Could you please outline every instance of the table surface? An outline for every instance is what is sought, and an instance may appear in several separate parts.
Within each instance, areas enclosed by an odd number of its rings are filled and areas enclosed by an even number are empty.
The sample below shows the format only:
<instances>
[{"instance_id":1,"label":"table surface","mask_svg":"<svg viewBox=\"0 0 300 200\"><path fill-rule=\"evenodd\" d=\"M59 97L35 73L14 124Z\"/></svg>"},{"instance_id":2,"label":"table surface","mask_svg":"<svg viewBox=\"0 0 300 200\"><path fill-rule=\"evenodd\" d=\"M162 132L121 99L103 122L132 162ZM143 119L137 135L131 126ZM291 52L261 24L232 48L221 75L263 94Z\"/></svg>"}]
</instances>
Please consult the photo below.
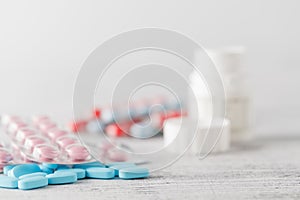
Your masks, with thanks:
<instances>
[{"instance_id":1,"label":"table surface","mask_svg":"<svg viewBox=\"0 0 300 200\"><path fill-rule=\"evenodd\" d=\"M17 199L44 199L64 199L68 198L73 200L92 199L255 199L300 199L300 136L280 138L266 139L256 140L245 146L234 146L229 152L211 155L203 160L199 160L196 156L185 156L170 167L153 173L150 178L146 179L132 180L83 180L71 185L52 186L30 191L0 189L0 200Z\"/></svg>"}]
</instances>

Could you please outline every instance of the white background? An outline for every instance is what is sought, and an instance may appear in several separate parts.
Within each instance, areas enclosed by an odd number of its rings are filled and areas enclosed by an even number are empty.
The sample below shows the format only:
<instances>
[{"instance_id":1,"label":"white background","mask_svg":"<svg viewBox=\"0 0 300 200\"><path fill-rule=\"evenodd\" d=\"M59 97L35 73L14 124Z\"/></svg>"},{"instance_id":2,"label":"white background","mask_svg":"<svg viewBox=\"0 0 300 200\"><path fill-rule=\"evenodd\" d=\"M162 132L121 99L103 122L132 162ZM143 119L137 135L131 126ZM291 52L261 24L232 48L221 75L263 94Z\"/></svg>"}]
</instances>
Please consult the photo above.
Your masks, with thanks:
<instances>
[{"instance_id":1,"label":"white background","mask_svg":"<svg viewBox=\"0 0 300 200\"><path fill-rule=\"evenodd\" d=\"M61 119L69 119L72 113L72 92L76 77L81 65L90 52L105 40L121 32L142 27L157 27L170 29L178 31L189 36L207 48L221 47L227 45L245 45L247 49L247 70L251 88L254 93L256 124L255 128L259 134L268 133L279 133L283 134L294 133L300 130L300 81L299 77L300 73L300 28L299 24L300 14L299 10L300 2L296 0L250 0L246 1L234 0L186 1L162 0L143 1L139 0L131 1L81 1L77 0L67 1L53 1L1 1L0 10L0 112L27 115L35 113L48 113Z\"/></svg>"}]
</instances>

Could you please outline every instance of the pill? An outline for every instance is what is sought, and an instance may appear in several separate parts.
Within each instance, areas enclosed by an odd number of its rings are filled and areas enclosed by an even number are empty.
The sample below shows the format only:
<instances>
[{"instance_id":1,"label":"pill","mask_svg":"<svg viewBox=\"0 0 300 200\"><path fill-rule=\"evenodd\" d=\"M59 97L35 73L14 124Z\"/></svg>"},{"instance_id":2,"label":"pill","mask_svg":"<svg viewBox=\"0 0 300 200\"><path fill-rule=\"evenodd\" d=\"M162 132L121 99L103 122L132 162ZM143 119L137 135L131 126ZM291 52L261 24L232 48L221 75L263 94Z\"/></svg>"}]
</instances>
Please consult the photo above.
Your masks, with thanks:
<instances>
[{"instance_id":1,"label":"pill","mask_svg":"<svg viewBox=\"0 0 300 200\"><path fill-rule=\"evenodd\" d=\"M36 125L37 125L42 122L45 121L50 121L50 118L48 116L44 115L40 116L33 116L32 118L32 122Z\"/></svg>"},{"instance_id":2,"label":"pill","mask_svg":"<svg viewBox=\"0 0 300 200\"><path fill-rule=\"evenodd\" d=\"M43 166L54 170L57 169L58 165L59 164L51 163L42 163Z\"/></svg>"},{"instance_id":3,"label":"pill","mask_svg":"<svg viewBox=\"0 0 300 200\"><path fill-rule=\"evenodd\" d=\"M115 177L115 174L113 169L107 168L95 167L91 167L93 168L87 168L86 171L86 177L90 178L103 179L110 179Z\"/></svg>"},{"instance_id":4,"label":"pill","mask_svg":"<svg viewBox=\"0 0 300 200\"><path fill-rule=\"evenodd\" d=\"M27 150L32 153L33 150L36 145L43 144L45 144L49 141L44 137L39 136L35 135L34 135L27 137L25 140L25 141L24 145Z\"/></svg>"},{"instance_id":5,"label":"pill","mask_svg":"<svg viewBox=\"0 0 300 200\"><path fill-rule=\"evenodd\" d=\"M33 177L25 178L18 181L18 188L23 190L27 190L39 188L44 187L48 185L48 179L46 177L42 176L35 176Z\"/></svg>"},{"instance_id":6,"label":"pill","mask_svg":"<svg viewBox=\"0 0 300 200\"><path fill-rule=\"evenodd\" d=\"M59 169L56 171L54 172L56 173L67 172L71 172L76 173L77 177L77 179L82 179L86 177L86 170L78 168L74 168L70 169Z\"/></svg>"},{"instance_id":7,"label":"pill","mask_svg":"<svg viewBox=\"0 0 300 200\"><path fill-rule=\"evenodd\" d=\"M17 116L13 116L9 115L4 114L6 115L2 115L1 118L1 122L3 126L7 126L11 121L16 120L14 121L20 120L18 121L22 120Z\"/></svg>"},{"instance_id":8,"label":"pill","mask_svg":"<svg viewBox=\"0 0 300 200\"><path fill-rule=\"evenodd\" d=\"M59 152L58 149L53 146L46 144L42 144L35 146L32 154L35 158L43 162L51 161L58 157L59 156Z\"/></svg>"},{"instance_id":9,"label":"pill","mask_svg":"<svg viewBox=\"0 0 300 200\"><path fill-rule=\"evenodd\" d=\"M48 137L50 138L54 141L58 138L65 135L66 135L70 134L66 131L55 128L54 128L52 129L51 129L48 131L47 132Z\"/></svg>"},{"instance_id":10,"label":"pill","mask_svg":"<svg viewBox=\"0 0 300 200\"><path fill-rule=\"evenodd\" d=\"M50 121L42 121L38 126L39 129L45 134L51 129L56 128L57 126L54 122Z\"/></svg>"},{"instance_id":11,"label":"pill","mask_svg":"<svg viewBox=\"0 0 300 200\"><path fill-rule=\"evenodd\" d=\"M13 122L9 124L7 129L8 133L13 134L11 135L15 135L20 128L24 128L27 127L27 124L23 123L25 122L19 121L15 121L17 122Z\"/></svg>"},{"instance_id":12,"label":"pill","mask_svg":"<svg viewBox=\"0 0 300 200\"><path fill-rule=\"evenodd\" d=\"M69 145L77 143L79 143L77 138L72 137L68 136L62 136L56 139L56 143L60 146L60 148L64 149L65 148Z\"/></svg>"},{"instance_id":13,"label":"pill","mask_svg":"<svg viewBox=\"0 0 300 200\"><path fill-rule=\"evenodd\" d=\"M65 149L68 154L69 158L73 160L85 160L89 158L90 156L90 155L86 148L83 146L79 144L72 144L68 146Z\"/></svg>"},{"instance_id":14,"label":"pill","mask_svg":"<svg viewBox=\"0 0 300 200\"><path fill-rule=\"evenodd\" d=\"M4 188L9 188L11 189L18 188L18 179L14 177L4 176L6 175L0 175L0 189L1 187Z\"/></svg>"},{"instance_id":15,"label":"pill","mask_svg":"<svg viewBox=\"0 0 300 200\"><path fill-rule=\"evenodd\" d=\"M44 172L34 172L36 173L27 174L20 176L19 179L23 179L31 177L40 176L44 176L44 177L48 174Z\"/></svg>"},{"instance_id":16,"label":"pill","mask_svg":"<svg viewBox=\"0 0 300 200\"><path fill-rule=\"evenodd\" d=\"M33 130L29 128L21 128L17 131L16 136L17 141L18 141L23 144L24 144L26 138L30 136L36 135L37 134L36 131Z\"/></svg>"},{"instance_id":17,"label":"pill","mask_svg":"<svg viewBox=\"0 0 300 200\"><path fill-rule=\"evenodd\" d=\"M10 175L16 178L18 178L23 175L28 174L29 174L37 172L41 172L41 170L37 164L21 164L23 165L19 165L14 167L10 170Z\"/></svg>"},{"instance_id":18,"label":"pill","mask_svg":"<svg viewBox=\"0 0 300 200\"><path fill-rule=\"evenodd\" d=\"M87 168L98 167L105 168L105 165L101 164L103 163L98 162L92 162L90 163L76 164L72 167L74 168L87 169Z\"/></svg>"},{"instance_id":19,"label":"pill","mask_svg":"<svg viewBox=\"0 0 300 200\"><path fill-rule=\"evenodd\" d=\"M3 167L3 173L4 175L8 175L8 173L11 169L15 167L17 165L7 165Z\"/></svg>"},{"instance_id":20,"label":"pill","mask_svg":"<svg viewBox=\"0 0 300 200\"><path fill-rule=\"evenodd\" d=\"M129 168L121 169L119 172L119 178L124 179L130 179L145 178L149 176L149 170L145 168L137 167L131 167L133 168Z\"/></svg>"},{"instance_id":21,"label":"pill","mask_svg":"<svg viewBox=\"0 0 300 200\"><path fill-rule=\"evenodd\" d=\"M54 170L46 167L42 165L39 165L40 168L42 172L49 174L51 174L55 171Z\"/></svg>"},{"instance_id":22,"label":"pill","mask_svg":"<svg viewBox=\"0 0 300 200\"><path fill-rule=\"evenodd\" d=\"M54 185L61 184L66 184L73 183L77 181L77 177L76 173L67 171L63 172L61 172L47 175L46 177L48 178L48 184Z\"/></svg>"},{"instance_id":23,"label":"pill","mask_svg":"<svg viewBox=\"0 0 300 200\"><path fill-rule=\"evenodd\" d=\"M128 164L114 165L109 167L109 168L114 170L115 176L118 176L119 175L119 171L122 169L134 167L137 165L130 163Z\"/></svg>"}]
</instances>

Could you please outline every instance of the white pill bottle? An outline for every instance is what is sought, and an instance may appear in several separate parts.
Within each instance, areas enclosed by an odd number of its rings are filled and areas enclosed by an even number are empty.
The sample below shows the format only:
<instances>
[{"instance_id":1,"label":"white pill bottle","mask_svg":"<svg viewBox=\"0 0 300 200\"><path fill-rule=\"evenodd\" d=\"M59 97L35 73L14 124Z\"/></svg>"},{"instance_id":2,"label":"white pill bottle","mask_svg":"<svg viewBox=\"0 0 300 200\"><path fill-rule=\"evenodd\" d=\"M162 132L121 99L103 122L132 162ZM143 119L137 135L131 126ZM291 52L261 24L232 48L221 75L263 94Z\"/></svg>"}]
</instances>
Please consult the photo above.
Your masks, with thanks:
<instances>
[{"instance_id":1,"label":"white pill bottle","mask_svg":"<svg viewBox=\"0 0 300 200\"><path fill-rule=\"evenodd\" d=\"M216 67L221 76L225 92L225 101L220 99L221 100L215 102L220 109L225 106L225 118L229 119L231 124L231 140L233 143L240 142L246 142L251 140L253 134L251 134L252 125L251 100L251 94L246 82L246 78L244 70L244 61L245 47L227 47L229 48L215 49L209 49L207 52L211 59L214 66L207 66L210 67ZM199 78L199 74L194 71L190 76L190 86L191 90L189 99L196 99L196 101L190 102L188 108L190 118L197 118L203 121L210 121L212 117L212 107L210 94L203 78ZM196 105L198 108L198 112L195 111ZM201 60L198 61L201 65ZM213 111L218 113L218 110Z\"/></svg>"}]
</instances>

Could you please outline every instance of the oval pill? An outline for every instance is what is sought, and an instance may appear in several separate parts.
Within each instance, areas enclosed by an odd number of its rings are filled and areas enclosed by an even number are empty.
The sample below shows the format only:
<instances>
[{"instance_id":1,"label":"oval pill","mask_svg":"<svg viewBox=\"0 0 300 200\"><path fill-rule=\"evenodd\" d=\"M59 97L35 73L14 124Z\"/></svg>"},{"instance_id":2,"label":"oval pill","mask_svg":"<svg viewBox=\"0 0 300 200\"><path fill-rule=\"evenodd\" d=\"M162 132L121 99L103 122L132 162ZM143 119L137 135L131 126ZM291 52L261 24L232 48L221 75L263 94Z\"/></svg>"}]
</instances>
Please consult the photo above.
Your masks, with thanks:
<instances>
[{"instance_id":1,"label":"oval pill","mask_svg":"<svg viewBox=\"0 0 300 200\"><path fill-rule=\"evenodd\" d=\"M40 168L42 172L46 173L47 174L51 174L55 171L54 170L46 167L42 165L39 165Z\"/></svg>"},{"instance_id":2,"label":"oval pill","mask_svg":"<svg viewBox=\"0 0 300 200\"><path fill-rule=\"evenodd\" d=\"M77 181L77 177L76 173L72 172L69 172L65 171L67 172L61 172L47 175L46 177L48 178L48 184L56 185L59 184L64 184L73 183Z\"/></svg>"},{"instance_id":3,"label":"oval pill","mask_svg":"<svg viewBox=\"0 0 300 200\"><path fill-rule=\"evenodd\" d=\"M119 170L126 168L135 167L136 165L132 163L127 163L129 164L123 164L110 166L109 168L113 169L115 173L115 176L118 176L119 174Z\"/></svg>"},{"instance_id":4,"label":"oval pill","mask_svg":"<svg viewBox=\"0 0 300 200\"><path fill-rule=\"evenodd\" d=\"M25 178L18 181L18 188L23 190L27 190L39 188L44 187L48 185L48 179L46 177L42 176L35 176L33 177Z\"/></svg>"},{"instance_id":5,"label":"oval pill","mask_svg":"<svg viewBox=\"0 0 300 200\"><path fill-rule=\"evenodd\" d=\"M115 177L115 173L113 169L107 168L97 167L93 167L91 168L87 168L86 171L86 177L90 178L103 179L110 179Z\"/></svg>"},{"instance_id":6,"label":"oval pill","mask_svg":"<svg viewBox=\"0 0 300 200\"><path fill-rule=\"evenodd\" d=\"M54 160L54 159L58 157L60 152L55 148L57 147L46 144L42 144L34 147L33 153L32 153L35 158L40 160L41 161L45 161L45 162Z\"/></svg>"},{"instance_id":7,"label":"oval pill","mask_svg":"<svg viewBox=\"0 0 300 200\"><path fill-rule=\"evenodd\" d=\"M42 163L43 166L51 169L55 169L53 170L57 169L58 165L59 164L51 163Z\"/></svg>"},{"instance_id":8,"label":"oval pill","mask_svg":"<svg viewBox=\"0 0 300 200\"><path fill-rule=\"evenodd\" d=\"M60 147L61 148L65 149L67 146L72 144L79 143L77 139L73 137L67 136L62 136L58 138L57 137L56 142Z\"/></svg>"},{"instance_id":9,"label":"oval pill","mask_svg":"<svg viewBox=\"0 0 300 200\"><path fill-rule=\"evenodd\" d=\"M86 171L83 169L77 168L74 168L70 169L60 169L56 171L55 172L55 173L59 173L64 172L62 173L67 172L71 172L76 173L77 177L77 179L82 179L86 177Z\"/></svg>"},{"instance_id":10,"label":"oval pill","mask_svg":"<svg viewBox=\"0 0 300 200\"><path fill-rule=\"evenodd\" d=\"M41 171L40 167L36 164L24 164L16 166L15 167L11 169L9 174L14 177L17 178L18 178L23 175L28 174L34 173L37 172L41 172Z\"/></svg>"},{"instance_id":11,"label":"oval pill","mask_svg":"<svg viewBox=\"0 0 300 200\"><path fill-rule=\"evenodd\" d=\"M90 155L87 149L83 146L79 144L72 144L68 146L65 149L68 154L69 157L73 160L85 160L89 158L90 156Z\"/></svg>"},{"instance_id":12,"label":"oval pill","mask_svg":"<svg viewBox=\"0 0 300 200\"><path fill-rule=\"evenodd\" d=\"M20 180L23 179L31 177L40 176L44 176L44 177L48 174L44 172L35 172L37 173L26 174L19 177Z\"/></svg>"},{"instance_id":13,"label":"oval pill","mask_svg":"<svg viewBox=\"0 0 300 200\"><path fill-rule=\"evenodd\" d=\"M4 175L8 175L8 173L11 169L15 167L17 165L7 165L3 167L3 173Z\"/></svg>"},{"instance_id":14,"label":"oval pill","mask_svg":"<svg viewBox=\"0 0 300 200\"><path fill-rule=\"evenodd\" d=\"M3 175L0 175L0 189L1 187L4 188L9 188L11 189L18 188L18 179L16 178Z\"/></svg>"},{"instance_id":15,"label":"oval pill","mask_svg":"<svg viewBox=\"0 0 300 200\"><path fill-rule=\"evenodd\" d=\"M57 129L53 128L55 129L50 129L47 133L50 138L54 141L58 138L62 136L68 135L68 132L67 132L63 130Z\"/></svg>"},{"instance_id":16,"label":"oval pill","mask_svg":"<svg viewBox=\"0 0 300 200\"><path fill-rule=\"evenodd\" d=\"M124 179L130 179L145 178L149 176L149 170L145 168L137 167L131 167L133 168L129 168L121 169L119 172L119 178Z\"/></svg>"}]
</instances>

